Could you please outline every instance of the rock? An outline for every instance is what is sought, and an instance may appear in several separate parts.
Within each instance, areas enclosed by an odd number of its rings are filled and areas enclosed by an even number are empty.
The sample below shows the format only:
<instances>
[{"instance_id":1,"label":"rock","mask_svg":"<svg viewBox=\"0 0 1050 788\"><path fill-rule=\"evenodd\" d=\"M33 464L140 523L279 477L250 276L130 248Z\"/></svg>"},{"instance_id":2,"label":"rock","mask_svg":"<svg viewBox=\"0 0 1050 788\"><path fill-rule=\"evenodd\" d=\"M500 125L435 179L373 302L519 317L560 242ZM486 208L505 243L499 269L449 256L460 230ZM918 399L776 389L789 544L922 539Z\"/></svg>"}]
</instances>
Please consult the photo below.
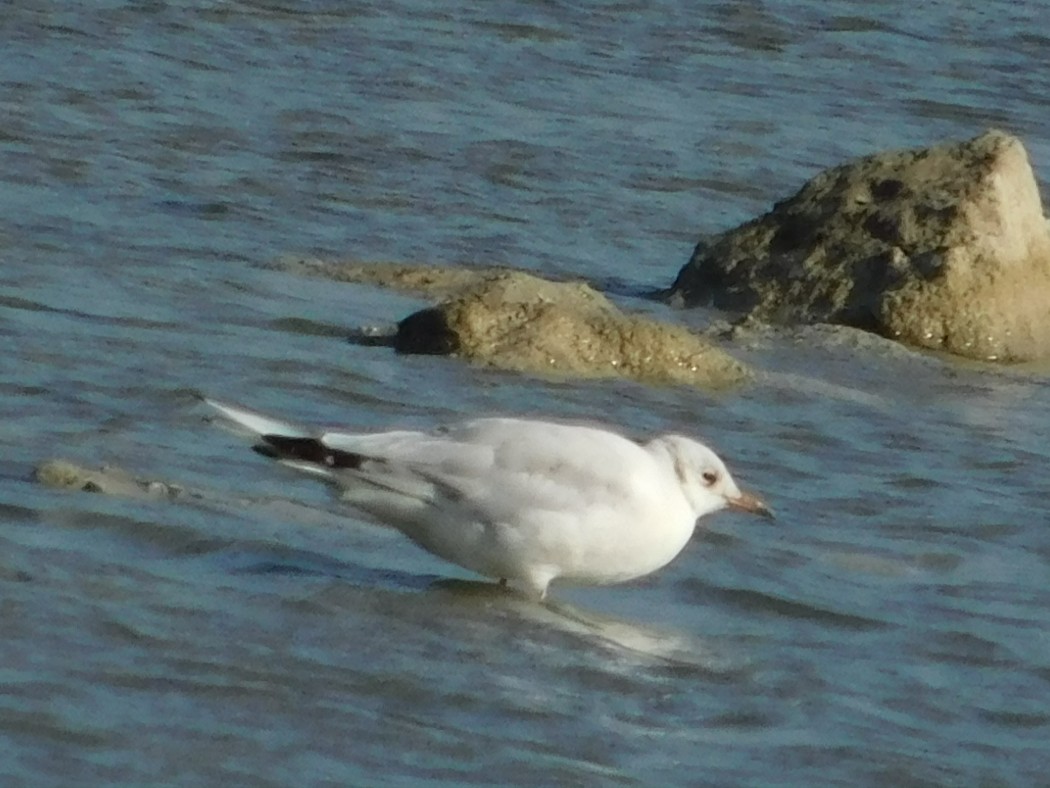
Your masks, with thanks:
<instances>
[{"instance_id":1,"label":"rock","mask_svg":"<svg viewBox=\"0 0 1050 788\"><path fill-rule=\"evenodd\" d=\"M751 376L746 367L704 338L682 327L624 314L600 293L582 283L558 283L506 268L467 268L385 263L329 262L317 260L289 260L278 265L284 270L341 281L388 287L444 300L436 306L420 310L400 321L392 337L372 326L355 331L351 340L360 344L377 345L392 344L399 352L452 355L497 368L562 377L625 377L651 383L678 383L708 387L719 387L739 383Z\"/></svg>"},{"instance_id":2,"label":"rock","mask_svg":"<svg viewBox=\"0 0 1050 788\"><path fill-rule=\"evenodd\" d=\"M154 480L145 480L134 477L125 470L109 466L103 466L97 469L90 469L66 460L54 459L41 463L35 470L34 476L37 481L48 486L114 495L121 497L135 498L170 499L181 496L184 492L181 487Z\"/></svg>"},{"instance_id":3,"label":"rock","mask_svg":"<svg viewBox=\"0 0 1050 788\"><path fill-rule=\"evenodd\" d=\"M332 526L343 521L340 516L312 506L269 496L259 497L245 497L231 496L230 491L188 487L175 483L139 477L125 469L108 464L92 468L68 460L55 458L42 461L34 470L33 477L35 481L49 487L70 491L91 493L143 501L165 502L203 507L205 511L221 510L242 514L248 509L286 520Z\"/></svg>"},{"instance_id":4,"label":"rock","mask_svg":"<svg viewBox=\"0 0 1050 788\"><path fill-rule=\"evenodd\" d=\"M975 359L1021 361L1050 357L1050 235L1034 177L1021 141L1002 132L990 131L972 140L922 149L878 154L822 172L789 199L775 205L769 213L698 246L671 289L672 301L689 306L709 303L771 323L830 322L866 329L920 348L941 350Z\"/></svg>"},{"instance_id":5,"label":"rock","mask_svg":"<svg viewBox=\"0 0 1050 788\"><path fill-rule=\"evenodd\" d=\"M395 345L400 352L452 354L498 368L550 375L588 377L625 377L652 383L678 383L714 387L737 384L748 377L747 368L714 345L683 327L624 314L597 291L582 283L556 283L519 272L505 272L487 276L432 308L412 314L400 322Z\"/></svg>"}]
</instances>

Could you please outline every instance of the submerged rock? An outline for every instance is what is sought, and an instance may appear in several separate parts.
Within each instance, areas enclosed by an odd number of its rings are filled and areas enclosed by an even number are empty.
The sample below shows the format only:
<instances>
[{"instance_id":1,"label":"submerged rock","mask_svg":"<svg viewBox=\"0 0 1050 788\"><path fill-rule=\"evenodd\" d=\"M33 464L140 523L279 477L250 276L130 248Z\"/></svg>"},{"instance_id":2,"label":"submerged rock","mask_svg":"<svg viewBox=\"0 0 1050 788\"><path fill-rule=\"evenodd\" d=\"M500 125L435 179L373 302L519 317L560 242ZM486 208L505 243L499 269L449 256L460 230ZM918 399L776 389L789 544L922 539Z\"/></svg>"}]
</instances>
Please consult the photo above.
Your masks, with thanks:
<instances>
[{"instance_id":1,"label":"submerged rock","mask_svg":"<svg viewBox=\"0 0 1050 788\"><path fill-rule=\"evenodd\" d=\"M42 463L35 469L34 476L37 481L48 486L133 498L170 499L183 495L184 491L181 487L159 481L136 478L126 471L122 469L104 465L96 469L88 468L63 459L52 459Z\"/></svg>"},{"instance_id":2,"label":"submerged rock","mask_svg":"<svg viewBox=\"0 0 1050 788\"><path fill-rule=\"evenodd\" d=\"M1037 185L1021 141L993 130L967 142L873 155L823 172L767 214L698 246L671 289L672 300L688 306L711 303L768 322L831 322L862 328L912 345L984 360L1019 361L1050 357L1050 237Z\"/></svg>"},{"instance_id":3,"label":"submerged rock","mask_svg":"<svg viewBox=\"0 0 1050 788\"><path fill-rule=\"evenodd\" d=\"M225 511L241 513L249 509L272 516L308 523L331 526L342 522L342 516L309 505L270 496L258 497L231 496L229 491L185 486L170 482L139 477L125 469L107 464L96 467L88 467L68 460L56 458L43 461L34 470L33 477L35 481L49 487L76 492L96 493L106 496L144 501L162 501L182 505L205 507L205 511Z\"/></svg>"}]
</instances>

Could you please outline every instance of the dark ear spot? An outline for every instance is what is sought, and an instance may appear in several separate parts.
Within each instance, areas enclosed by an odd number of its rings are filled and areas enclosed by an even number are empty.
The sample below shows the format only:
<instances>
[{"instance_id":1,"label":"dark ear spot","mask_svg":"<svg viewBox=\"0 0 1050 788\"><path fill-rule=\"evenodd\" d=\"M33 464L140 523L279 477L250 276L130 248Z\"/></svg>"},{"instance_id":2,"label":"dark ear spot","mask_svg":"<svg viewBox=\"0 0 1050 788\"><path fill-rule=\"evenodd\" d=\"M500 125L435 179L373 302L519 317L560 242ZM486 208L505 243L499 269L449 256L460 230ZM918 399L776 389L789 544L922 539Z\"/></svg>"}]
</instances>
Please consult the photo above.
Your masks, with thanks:
<instances>
[{"instance_id":1,"label":"dark ear spot","mask_svg":"<svg viewBox=\"0 0 1050 788\"><path fill-rule=\"evenodd\" d=\"M688 474L685 466L682 461L681 457L676 455L673 461L673 465L675 473L681 485L686 487L688 484Z\"/></svg>"}]
</instances>

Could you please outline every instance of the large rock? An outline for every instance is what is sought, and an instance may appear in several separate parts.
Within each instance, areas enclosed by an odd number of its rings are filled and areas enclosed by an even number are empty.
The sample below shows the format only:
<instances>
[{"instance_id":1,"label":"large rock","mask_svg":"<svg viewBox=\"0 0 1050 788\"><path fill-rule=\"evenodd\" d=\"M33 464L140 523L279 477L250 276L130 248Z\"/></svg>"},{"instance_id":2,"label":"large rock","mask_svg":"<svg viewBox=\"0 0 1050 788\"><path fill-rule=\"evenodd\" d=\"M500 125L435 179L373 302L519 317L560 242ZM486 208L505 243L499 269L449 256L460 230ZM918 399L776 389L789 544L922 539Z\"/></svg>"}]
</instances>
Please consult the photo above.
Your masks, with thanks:
<instances>
[{"instance_id":1,"label":"large rock","mask_svg":"<svg viewBox=\"0 0 1050 788\"><path fill-rule=\"evenodd\" d=\"M581 282L553 282L513 269L489 267L467 268L407 264L289 260L279 264L283 270L340 281L387 287L441 300L440 304L415 312L399 322L392 342L382 332L362 331L354 340L368 344L392 344L399 352L454 355L476 363L516 371L560 377L623 377L651 383L676 383L714 388L740 383L751 376L747 368L706 339L681 326L625 314L601 294Z\"/></svg>"},{"instance_id":2,"label":"large rock","mask_svg":"<svg viewBox=\"0 0 1050 788\"><path fill-rule=\"evenodd\" d=\"M451 354L491 366L530 373L574 377L626 377L653 383L678 383L714 387L736 384L749 376L745 367L709 341L678 325L671 325L623 313L602 295L583 283L557 283L519 272L506 272L486 276L439 304L410 315L399 323L395 347L401 352Z\"/></svg>"},{"instance_id":3,"label":"large rock","mask_svg":"<svg viewBox=\"0 0 1050 788\"><path fill-rule=\"evenodd\" d=\"M991 131L972 140L925 149L878 154L825 171L765 215L699 245L672 287L672 300L687 305L712 304L770 322L831 322L862 328L917 346L985 360L1018 361L1050 357L1050 237L1037 185L1021 141L1001 132Z\"/></svg>"}]
</instances>

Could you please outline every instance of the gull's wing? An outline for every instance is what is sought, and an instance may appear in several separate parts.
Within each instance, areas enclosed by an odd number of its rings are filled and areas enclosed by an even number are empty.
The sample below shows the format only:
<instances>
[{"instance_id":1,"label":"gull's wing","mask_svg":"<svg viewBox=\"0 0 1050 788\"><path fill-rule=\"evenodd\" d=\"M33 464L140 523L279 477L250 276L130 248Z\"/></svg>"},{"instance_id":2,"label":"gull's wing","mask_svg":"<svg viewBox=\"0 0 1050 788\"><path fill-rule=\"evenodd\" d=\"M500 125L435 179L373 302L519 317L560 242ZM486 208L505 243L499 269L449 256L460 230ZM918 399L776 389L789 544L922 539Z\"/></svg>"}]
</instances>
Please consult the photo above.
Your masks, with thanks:
<instances>
[{"instance_id":1,"label":"gull's wing","mask_svg":"<svg viewBox=\"0 0 1050 788\"><path fill-rule=\"evenodd\" d=\"M361 478L403 485L411 478L424 483L418 490L420 495L458 501L490 519L497 519L527 510L556 510L568 513L626 500L641 485L651 485L658 472L652 457L644 448L615 433L586 426L507 418L487 418L458 423L429 432L394 432L363 435L327 431L318 437L326 446L373 460L340 479L345 484Z\"/></svg>"},{"instance_id":2,"label":"gull's wing","mask_svg":"<svg viewBox=\"0 0 1050 788\"><path fill-rule=\"evenodd\" d=\"M579 511L600 502L623 500L633 488L648 481L649 473L655 472L651 455L635 443L615 433L587 426L509 418L484 418L457 423L428 431L396 431L377 433L354 433L337 430L314 431L235 405L208 399L204 400L239 431L257 439L256 450L292 467L327 477L345 490L344 497L369 509L381 503L412 506L442 501L471 509L483 519L499 519L524 510ZM405 500L382 501L385 493Z\"/></svg>"},{"instance_id":3,"label":"gull's wing","mask_svg":"<svg viewBox=\"0 0 1050 788\"><path fill-rule=\"evenodd\" d=\"M488 576L518 579L541 593L553 577L563 576L586 582L606 582L633 577L667 562L685 541L653 538L653 533L689 514L673 469L647 449L615 433L590 427L520 419L477 419L426 432L404 431L363 434L333 430L314 432L234 406L210 403L225 417L257 438L256 450L294 468L319 474L338 487L341 498L362 512L395 527L413 541L438 556Z\"/></svg>"}]
</instances>

